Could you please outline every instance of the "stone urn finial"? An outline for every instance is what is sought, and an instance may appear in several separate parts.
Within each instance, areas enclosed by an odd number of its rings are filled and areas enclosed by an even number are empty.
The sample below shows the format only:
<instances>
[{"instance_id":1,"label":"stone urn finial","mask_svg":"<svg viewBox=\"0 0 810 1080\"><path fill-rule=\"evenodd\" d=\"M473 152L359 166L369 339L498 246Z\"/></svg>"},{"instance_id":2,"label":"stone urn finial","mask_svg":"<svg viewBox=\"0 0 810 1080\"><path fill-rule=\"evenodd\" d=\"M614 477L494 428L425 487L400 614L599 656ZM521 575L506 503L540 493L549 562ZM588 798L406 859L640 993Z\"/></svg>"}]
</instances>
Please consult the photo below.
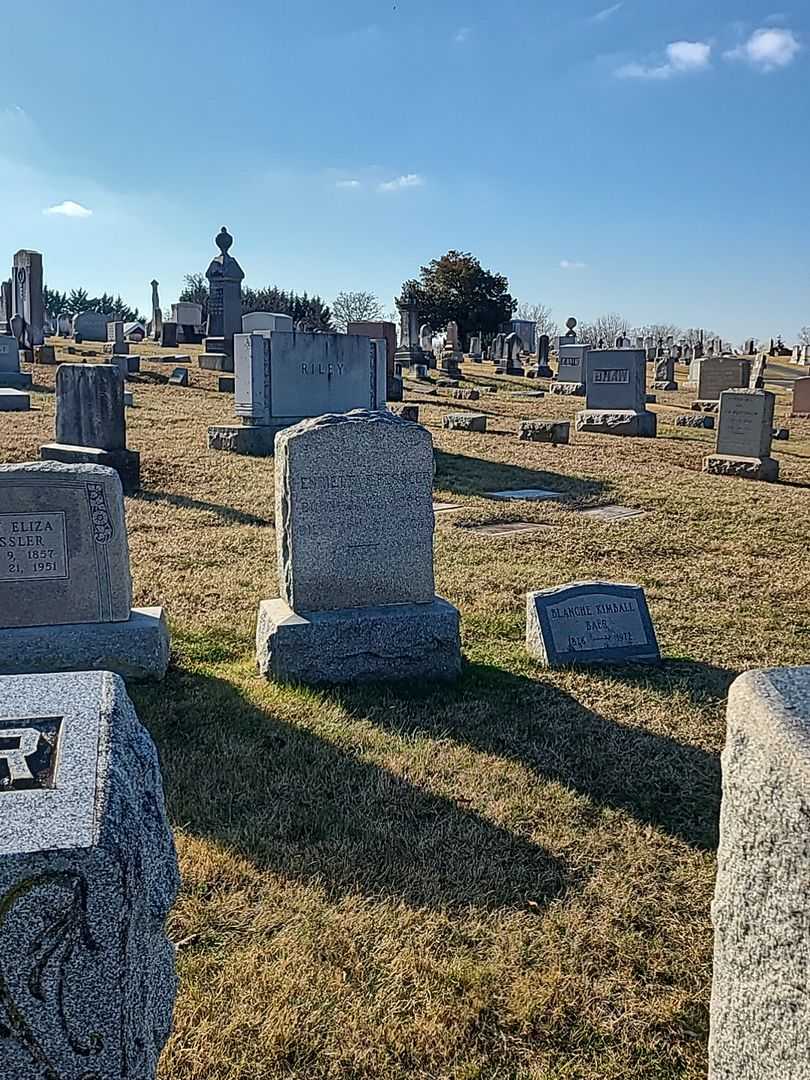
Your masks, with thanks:
<instances>
[{"instance_id":1,"label":"stone urn finial","mask_svg":"<svg viewBox=\"0 0 810 1080\"><path fill-rule=\"evenodd\" d=\"M215 242L224 256L226 255L233 243L233 238L228 232L225 226L222 226L220 232L215 238Z\"/></svg>"}]
</instances>

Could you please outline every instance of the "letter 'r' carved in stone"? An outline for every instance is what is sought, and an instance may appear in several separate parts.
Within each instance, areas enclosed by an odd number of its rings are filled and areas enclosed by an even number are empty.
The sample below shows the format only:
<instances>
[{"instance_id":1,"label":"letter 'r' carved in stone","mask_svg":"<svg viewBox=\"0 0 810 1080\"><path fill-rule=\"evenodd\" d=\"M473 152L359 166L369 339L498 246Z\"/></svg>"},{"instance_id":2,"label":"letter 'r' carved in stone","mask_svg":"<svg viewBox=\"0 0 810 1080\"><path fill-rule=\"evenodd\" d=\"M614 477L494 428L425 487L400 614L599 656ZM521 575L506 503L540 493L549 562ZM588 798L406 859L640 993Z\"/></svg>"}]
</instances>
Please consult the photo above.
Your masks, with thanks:
<instances>
[{"instance_id":1,"label":"letter 'r' carved in stone","mask_svg":"<svg viewBox=\"0 0 810 1080\"><path fill-rule=\"evenodd\" d=\"M0 793L32 789L45 789L53 786L55 764L61 717L0 721Z\"/></svg>"}]
</instances>

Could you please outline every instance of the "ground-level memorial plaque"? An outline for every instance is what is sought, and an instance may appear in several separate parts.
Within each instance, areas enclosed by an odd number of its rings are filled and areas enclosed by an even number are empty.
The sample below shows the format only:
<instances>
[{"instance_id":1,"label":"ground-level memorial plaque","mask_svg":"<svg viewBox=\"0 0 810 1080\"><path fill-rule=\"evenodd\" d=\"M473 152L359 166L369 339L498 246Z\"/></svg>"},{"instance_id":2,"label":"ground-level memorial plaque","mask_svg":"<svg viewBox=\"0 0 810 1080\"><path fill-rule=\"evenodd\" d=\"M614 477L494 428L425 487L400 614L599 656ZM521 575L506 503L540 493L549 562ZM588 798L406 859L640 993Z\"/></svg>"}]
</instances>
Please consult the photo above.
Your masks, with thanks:
<instances>
[{"instance_id":1,"label":"ground-level memorial plaque","mask_svg":"<svg viewBox=\"0 0 810 1080\"><path fill-rule=\"evenodd\" d=\"M810 818L810 667L750 671L738 678L729 691L726 746L722 756L723 784L716 888L712 910L715 938L709 1048L709 1080L805 1080L810 1074L808 1034L810 1030L810 846L807 841Z\"/></svg>"},{"instance_id":2,"label":"ground-level memorial plaque","mask_svg":"<svg viewBox=\"0 0 810 1080\"><path fill-rule=\"evenodd\" d=\"M157 753L148 733L140 724L121 680L109 672L0 677L0 981L0 1052L5 1080L154 1080L158 1057L169 1034L177 985L173 950L163 927L179 886L176 854L165 811Z\"/></svg>"},{"instance_id":3,"label":"ground-level memorial plaque","mask_svg":"<svg viewBox=\"0 0 810 1080\"><path fill-rule=\"evenodd\" d=\"M234 339L235 381L235 411L242 424L208 428L208 448L255 456L270 455L274 452L275 437L278 432L311 417L361 408L377 409L384 406L386 389L386 350L367 336L272 331L267 334L237 334Z\"/></svg>"},{"instance_id":4,"label":"ground-level memorial plaque","mask_svg":"<svg viewBox=\"0 0 810 1080\"><path fill-rule=\"evenodd\" d=\"M109 669L131 679L163 678L169 658L169 636L162 608L132 608L132 592L122 487L115 471L102 466L50 462L0 466L0 674Z\"/></svg>"},{"instance_id":5,"label":"ground-level memorial plaque","mask_svg":"<svg viewBox=\"0 0 810 1080\"><path fill-rule=\"evenodd\" d=\"M736 389L721 393L715 452L704 459L703 470L708 473L775 482L779 475L779 462L770 456L772 439L775 396L771 391Z\"/></svg>"},{"instance_id":6,"label":"ground-level memorial plaque","mask_svg":"<svg viewBox=\"0 0 810 1080\"><path fill-rule=\"evenodd\" d=\"M257 658L260 671L269 678L302 683L353 682L363 680L418 678L452 679L458 675L461 663L458 610L434 593L432 540L434 527L432 502L433 446L428 430L385 411L358 410L307 420L279 434L276 440L276 520L281 597L260 604L257 631Z\"/></svg>"},{"instance_id":7,"label":"ground-level memorial plaque","mask_svg":"<svg viewBox=\"0 0 810 1080\"><path fill-rule=\"evenodd\" d=\"M601 663L659 663L660 655L655 633L643 589L639 586L595 581L573 583L554 588L528 593L526 641L528 652L549 667Z\"/></svg>"},{"instance_id":8,"label":"ground-level memorial plaque","mask_svg":"<svg viewBox=\"0 0 810 1080\"><path fill-rule=\"evenodd\" d=\"M655 437L657 429L657 416L646 410L646 358L644 350L619 348L588 351L586 359L585 377L586 387L586 409L576 414L575 423L577 431L624 436Z\"/></svg>"}]
</instances>

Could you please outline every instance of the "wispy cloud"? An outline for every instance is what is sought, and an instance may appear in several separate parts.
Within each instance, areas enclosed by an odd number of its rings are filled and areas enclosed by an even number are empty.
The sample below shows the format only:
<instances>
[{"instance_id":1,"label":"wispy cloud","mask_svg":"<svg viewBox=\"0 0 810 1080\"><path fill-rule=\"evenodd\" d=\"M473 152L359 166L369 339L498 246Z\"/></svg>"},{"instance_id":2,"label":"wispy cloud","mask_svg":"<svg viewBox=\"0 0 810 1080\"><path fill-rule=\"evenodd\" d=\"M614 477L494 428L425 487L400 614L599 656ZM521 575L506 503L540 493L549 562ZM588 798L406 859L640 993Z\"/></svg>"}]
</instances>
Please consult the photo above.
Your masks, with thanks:
<instances>
[{"instance_id":1,"label":"wispy cloud","mask_svg":"<svg viewBox=\"0 0 810 1080\"><path fill-rule=\"evenodd\" d=\"M355 189L361 186L360 180L356 179L343 179L336 182L336 187L346 189Z\"/></svg>"},{"instance_id":2,"label":"wispy cloud","mask_svg":"<svg viewBox=\"0 0 810 1080\"><path fill-rule=\"evenodd\" d=\"M86 218L92 215L93 211L74 201L66 200L61 203L54 205L43 210L43 214L49 215L62 216L72 218Z\"/></svg>"},{"instance_id":3,"label":"wispy cloud","mask_svg":"<svg viewBox=\"0 0 810 1080\"><path fill-rule=\"evenodd\" d=\"M665 51L665 63L649 65L631 62L620 67L613 73L620 78L630 78L664 80L676 76L698 72L710 68L712 47L709 43L701 42L680 41L667 44Z\"/></svg>"},{"instance_id":4,"label":"wispy cloud","mask_svg":"<svg viewBox=\"0 0 810 1080\"><path fill-rule=\"evenodd\" d=\"M585 269L587 266L586 262L564 259L560 261L560 268L564 270L578 270Z\"/></svg>"},{"instance_id":5,"label":"wispy cloud","mask_svg":"<svg viewBox=\"0 0 810 1080\"><path fill-rule=\"evenodd\" d=\"M468 26L463 26L457 30L453 37L453 41L458 45L465 43L470 37L472 33L472 28Z\"/></svg>"},{"instance_id":6,"label":"wispy cloud","mask_svg":"<svg viewBox=\"0 0 810 1080\"><path fill-rule=\"evenodd\" d=\"M403 175L399 177L379 184L379 190L387 192L400 190L424 186L426 180L419 174L414 173Z\"/></svg>"},{"instance_id":7,"label":"wispy cloud","mask_svg":"<svg viewBox=\"0 0 810 1080\"><path fill-rule=\"evenodd\" d=\"M618 0L620 1L597 12L589 18L589 22L599 23L607 21L624 6L624 0Z\"/></svg>"},{"instance_id":8,"label":"wispy cloud","mask_svg":"<svg viewBox=\"0 0 810 1080\"><path fill-rule=\"evenodd\" d=\"M793 30L773 27L756 29L744 43L723 54L727 60L742 60L764 73L787 67L795 58L801 49L801 45Z\"/></svg>"}]
</instances>

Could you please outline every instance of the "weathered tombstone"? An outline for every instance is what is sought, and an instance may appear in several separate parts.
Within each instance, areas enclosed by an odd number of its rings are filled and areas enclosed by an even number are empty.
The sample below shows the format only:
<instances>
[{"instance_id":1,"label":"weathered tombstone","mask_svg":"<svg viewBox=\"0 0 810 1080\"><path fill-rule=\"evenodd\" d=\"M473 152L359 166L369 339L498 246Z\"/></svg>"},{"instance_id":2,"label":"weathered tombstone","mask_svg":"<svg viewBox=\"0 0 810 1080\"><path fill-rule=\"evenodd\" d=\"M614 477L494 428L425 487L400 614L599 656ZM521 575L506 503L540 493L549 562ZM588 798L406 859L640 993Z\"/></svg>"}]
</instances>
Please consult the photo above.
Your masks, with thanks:
<instances>
[{"instance_id":1,"label":"weathered tombstone","mask_svg":"<svg viewBox=\"0 0 810 1080\"><path fill-rule=\"evenodd\" d=\"M428 430L386 412L359 410L343 414L316 417L280 433L276 441L276 514L281 598L261 602L257 628L257 661L262 674L285 682L321 683L387 679L455 678L461 669L458 610L435 594L433 571L433 444Z\"/></svg>"},{"instance_id":2,"label":"weathered tombstone","mask_svg":"<svg viewBox=\"0 0 810 1080\"><path fill-rule=\"evenodd\" d=\"M810 995L806 992L810 967L810 848L807 835L810 812L810 667L750 671L737 678L728 695L726 747L722 755L723 779L717 877L712 913L715 934L709 1046L709 1080L804 1080L808 1075L808 1031L810 1027Z\"/></svg>"},{"instance_id":3,"label":"weathered tombstone","mask_svg":"<svg viewBox=\"0 0 810 1080\"><path fill-rule=\"evenodd\" d=\"M158 287L159 284L157 280L152 280L151 284L152 294L152 318L150 326L150 334L153 340L160 341L162 337L162 327L163 321L159 298Z\"/></svg>"},{"instance_id":4,"label":"weathered tombstone","mask_svg":"<svg viewBox=\"0 0 810 1080\"><path fill-rule=\"evenodd\" d=\"M527 319L513 318L510 325L511 332L517 335L525 351L533 353L536 347L537 327L536 321Z\"/></svg>"},{"instance_id":5,"label":"weathered tombstone","mask_svg":"<svg viewBox=\"0 0 810 1080\"><path fill-rule=\"evenodd\" d=\"M751 368L749 380L749 389L765 389L765 374L767 366L767 357L763 354L751 360Z\"/></svg>"},{"instance_id":6,"label":"weathered tombstone","mask_svg":"<svg viewBox=\"0 0 810 1080\"><path fill-rule=\"evenodd\" d=\"M10 320L13 313L12 304L12 284L11 280L0 280L0 334L5 335L10 334Z\"/></svg>"},{"instance_id":7,"label":"weathered tombstone","mask_svg":"<svg viewBox=\"0 0 810 1080\"><path fill-rule=\"evenodd\" d=\"M272 331L269 335L236 335L234 351L235 367L235 412L242 426L218 426L208 428L208 447L256 456L273 454L276 433L309 417L364 408L375 409L384 407L386 388L386 351L378 342L363 336Z\"/></svg>"},{"instance_id":8,"label":"weathered tombstone","mask_svg":"<svg viewBox=\"0 0 810 1080\"><path fill-rule=\"evenodd\" d=\"M436 366L431 353L423 350L420 341L419 316L417 302L410 297L401 297L395 301L400 317L400 324L399 345L394 355L394 360L404 366L412 369L418 365Z\"/></svg>"},{"instance_id":9,"label":"weathered tombstone","mask_svg":"<svg viewBox=\"0 0 810 1080\"><path fill-rule=\"evenodd\" d=\"M73 321L73 329L75 340L106 342L107 338L107 324L110 319L109 314L92 311L84 311L75 317Z\"/></svg>"},{"instance_id":10,"label":"weathered tombstone","mask_svg":"<svg viewBox=\"0 0 810 1080\"><path fill-rule=\"evenodd\" d=\"M471 360L477 362L481 362L483 353L482 346L482 338L480 332L472 335L471 334L468 354Z\"/></svg>"},{"instance_id":11,"label":"weathered tombstone","mask_svg":"<svg viewBox=\"0 0 810 1080\"><path fill-rule=\"evenodd\" d=\"M450 430L484 433L487 428L487 414L479 413L465 412L461 413L448 414L442 417L442 428Z\"/></svg>"},{"instance_id":12,"label":"weathered tombstone","mask_svg":"<svg viewBox=\"0 0 810 1080\"><path fill-rule=\"evenodd\" d=\"M242 333L262 333L276 331L294 332L293 317L286 314L257 311L248 313L242 316Z\"/></svg>"},{"instance_id":13,"label":"weathered tombstone","mask_svg":"<svg viewBox=\"0 0 810 1080\"><path fill-rule=\"evenodd\" d=\"M65 338L70 337L73 332L73 325L72 318L66 313L60 313L57 319L57 331L59 336Z\"/></svg>"},{"instance_id":14,"label":"weathered tombstone","mask_svg":"<svg viewBox=\"0 0 810 1080\"><path fill-rule=\"evenodd\" d=\"M655 380L653 383L653 390L659 390L670 391L678 389L678 385L675 379L675 358L671 355L657 360L655 370Z\"/></svg>"},{"instance_id":15,"label":"weathered tombstone","mask_svg":"<svg viewBox=\"0 0 810 1080\"><path fill-rule=\"evenodd\" d=\"M527 372L528 377L533 378L541 378L552 379L554 374L549 364L550 340L548 334L543 334L538 337L535 358L535 367Z\"/></svg>"},{"instance_id":16,"label":"weathered tombstone","mask_svg":"<svg viewBox=\"0 0 810 1080\"><path fill-rule=\"evenodd\" d=\"M107 323L107 341L111 343L111 352L117 356L127 355L129 352L129 343L125 340L124 333L124 325L123 321L112 321Z\"/></svg>"},{"instance_id":17,"label":"weathered tombstone","mask_svg":"<svg viewBox=\"0 0 810 1080\"><path fill-rule=\"evenodd\" d=\"M593 347L589 344L582 344L560 345L557 350L558 370L549 388L550 393L566 395L581 396L585 395L585 362L587 354Z\"/></svg>"},{"instance_id":18,"label":"weathered tombstone","mask_svg":"<svg viewBox=\"0 0 810 1080\"><path fill-rule=\"evenodd\" d=\"M425 323L419 327L419 343L424 352L428 353L428 352L432 351L432 343L433 331L429 324Z\"/></svg>"},{"instance_id":19,"label":"weathered tombstone","mask_svg":"<svg viewBox=\"0 0 810 1080\"><path fill-rule=\"evenodd\" d=\"M593 581L573 583L527 594L527 614L526 645L530 655L540 660L548 667L597 663L660 663L660 653L643 589L639 586ZM643 354L644 350L631 350Z\"/></svg>"},{"instance_id":20,"label":"weathered tombstone","mask_svg":"<svg viewBox=\"0 0 810 1080\"><path fill-rule=\"evenodd\" d=\"M791 415L794 417L810 417L810 377L803 377L795 380L792 385L793 390Z\"/></svg>"},{"instance_id":21,"label":"weathered tombstone","mask_svg":"<svg viewBox=\"0 0 810 1080\"><path fill-rule=\"evenodd\" d=\"M188 387L189 383L189 372L188 368L178 367L172 371L168 381L170 385L175 385L183 387Z\"/></svg>"},{"instance_id":22,"label":"weathered tombstone","mask_svg":"<svg viewBox=\"0 0 810 1080\"><path fill-rule=\"evenodd\" d=\"M121 680L109 671L0 677L0 811L4 825L0 839L0 953L2 960L0 1015L4 1077L8 1080L120 1080L123 1076L154 1080L160 1053L170 1032L177 985L174 950L165 933L165 921L179 888L177 857L166 815L157 753L148 732L140 724Z\"/></svg>"},{"instance_id":23,"label":"weathered tombstone","mask_svg":"<svg viewBox=\"0 0 810 1080\"><path fill-rule=\"evenodd\" d=\"M234 239L223 226L214 241L221 254L213 259L206 272L209 288L207 336L205 343L205 351L199 358L199 366L204 369L228 372L234 372L233 351L234 335L241 333L241 283L244 278L244 272L239 264L229 253Z\"/></svg>"},{"instance_id":24,"label":"weathered tombstone","mask_svg":"<svg viewBox=\"0 0 810 1080\"><path fill-rule=\"evenodd\" d=\"M32 384L32 378L30 374L21 372L20 367L19 344L13 335L2 335L0 339L0 388L11 388L19 390L24 390L30 388Z\"/></svg>"},{"instance_id":25,"label":"weathered tombstone","mask_svg":"<svg viewBox=\"0 0 810 1080\"><path fill-rule=\"evenodd\" d=\"M513 332L505 336L502 362L496 366L496 373L518 376L523 376L525 372L521 359L523 348L523 342L517 333Z\"/></svg>"},{"instance_id":26,"label":"weathered tombstone","mask_svg":"<svg viewBox=\"0 0 810 1080\"><path fill-rule=\"evenodd\" d=\"M718 401L722 392L729 389L745 388L749 386L751 371L751 361L749 357L733 358L710 357L702 358L696 366L697 374L697 398L698 402L709 401Z\"/></svg>"},{"instance_id":27,"label":"weathered tombstone","mask_svg":"<svg viewBox=\"0 0 810 1080\"><path fill-rule=\"evenodd\" d=\"M171 321L163 321L161 325L160 339L160 344L162 348L176 349L178 345L178 323Z\"/></svg>"},{"instance_id":28,"label":"weathered tombstone","mask_svg":"<svg viewBox=\"0 0 810 1080\"><path fill-rule=\"evenodd\" d=\"M451 320L447 326L445 345L438 366L440 371L452 377L458 377L461 373L461 366L463 355L459 342L459 334L457 322Z\"/></svg>"},{"instance_id":29,"label":"weathered tombstone","mask_svg":"<svg viewBox=\"0 0 810 1080\"><path fill-rule=\"evenodd\" d=\"M779 463L770 456L772 438L775 395L769 391L742 389L734 389L721 392L715 453L704 459L703 472L767 481L777 481L779 473Z\"/></svg>"},{"instance_id":30,"label":"weathered tombstone","mask_svg":"<svg viewBox=\"0 0 810 1080\"><path fill-rule=\"evenodd\" d=\"M120 480L109 467L45 462L0 466L0 674L77 670L111 669L129 679L161 679L165 673L169 656L169 636L162 608L133 608L123 496Z\"/></svg>"},{"instance_id":31,"label":"weathered tombstone","mask_svg":"<svg viewBox=\"0 0 810 1080\"><path fill-rule=\"evenodd\" d=\"M628 349L588 351L585 364L586 408L577 414L575 420L576 430L605 434L644 437L655 437L657 427L656 415L646 410L646 358L643 350Z\"/></svg>"},{"instance_id":32,"label":"weathered tombstone","mask_svg":"<svg viewBox=\"0 0 810 1080\"><path fill-rule=\"evenodd\" d=\"M36 251L20 250L13 256L12 279L12 304L13 314L19 315L24 321L25 329L24 347L32 349L44 343L44 319L42 255Z\"/></svg>"},{"instance_id":33,"label":"weathered tombstone","mask_svg":"<svg viewBox=\"0 0 810 1080\"><path fill-rule=\"evenodd\" d=\"M534 420L520 421L518 432L518 440L523 441L547 442L555 445L568 444L570 437L570 421Z\"/></svg>"},{"instance_id":34,"label":"weathered tombstone","mask_svg":"<svg viewBox=\"0 0 810 1080\"><path fill-rule=\"evenodd\" d=\"M133 494L138 490L140 478L140 459L138 453L127 449L123 395L124 383L119 367L110 365L61 364L56 373L56 416L55 441L40 448L40 459L70 463L87 463L111 467L119 474L125 494Z\"/></svg>"}]
</instances>

